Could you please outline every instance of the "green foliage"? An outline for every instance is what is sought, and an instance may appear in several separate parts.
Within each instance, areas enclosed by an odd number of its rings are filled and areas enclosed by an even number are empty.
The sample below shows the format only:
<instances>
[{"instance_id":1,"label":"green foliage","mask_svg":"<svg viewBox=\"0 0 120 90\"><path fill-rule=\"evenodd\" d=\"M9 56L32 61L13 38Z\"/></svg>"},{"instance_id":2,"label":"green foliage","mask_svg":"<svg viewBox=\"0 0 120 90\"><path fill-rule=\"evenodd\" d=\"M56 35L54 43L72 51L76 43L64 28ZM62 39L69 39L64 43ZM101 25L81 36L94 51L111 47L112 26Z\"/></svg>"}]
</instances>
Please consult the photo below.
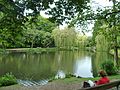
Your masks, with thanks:
<instances>
[{"instance_id":1,"label":"green foliage","mask_svg":"<svg viewBox=\"0 0 120 90\"><path fill-rule=\"evenodd\" d=\"M101 19L108 23L107 24L107 25L110 29L111 27L113 28L109 30L107 29L102 30L102 32L105 31L110 34L105 35L105 37L108 36L112 37L113 41L115 41L113 37L119 35L119 31L118 27L120 24L120 18L119 13L120 1L116 0L112 0L116 2L113 2L114 5L109 7L101 8L99 8L95 11L91 10L91 4L89 4L90 0L56 0L58 1L52 0L7 0L1 0L0 3L0 9L1 7L0 14L0 34L1 32L0 39L0 47L4 48L5 47L35 47L40 46L44 47L54 46L54 42L52 37L51 36L49 40L48 38L48 34L42 37L41 39L41 34L36 35L37 31L38 30L43 31L45 31L41 33L45 33L47 32L51 33L54 27L51 26L55 26L51 23L49 23L49 21L50 20L56 23L55 20L59 23L62 23L64 20L68 22L72 20L69 20L74 18L74 19L72 23L73 25L76 24L81 26L82 25L83 26L92 22L91 20L101 20ZM23 26L25 29L26 25L25 23L29 21L29 16L32 16L32 18L29 23L33 23L34 22L37 24L32 26L28 29L34 30L30 33L23 33L28 31L24 31ZM47 19L43 19L42 17L37 17L37 16L41 10L45 10L48 9L47 12L50 16L51 15L48 21ZM98 32L101 27L102 25L99 22L98 27L95 21L95 27L97 27L95 32L95 34L94 40ZM54 7L50 7L51 3L52 4L54 3L55 6ZM33 12L25 12L25 10L30 10ZM95 39L94 41L93 39L93 43L95 43ZM22 38L21 39L22 36L26 36ZM64 43L67 44L68 42ZM36 26L35 28L33 27ZM35 35L34 33L35 30Z\"/></svg>"},{"instance_id":2,"label":"green foliage","mask_svg":"<svg viewBox=\"0 0 120 90\"><path fill-rule=\"evenodd\" d=\"M14 75L10 74L12 73L7 73L7 74L1 77L0 78L0 86L6 86L10 85L17 84L17 80Z\"/></svg>"},{"instance_id":3,"label":"green foliage","mask_svg":"<svg viewBox=\"0 0 120 90\"><path fill-rule=\"evenodd\" d=\"M4 52L4 50L2 49L0 49L0 52Z\"/></svg>"},{"instance_id":4,"label":"green foliage","mask_svg":"<svg viewBox=\"0 0 120 90\"><path fill-rule=\"evenodd\" d=\"M66 74L65 78L67 78L76 77L75 75L68 73L70 74ZM80 76L79 76L76 78L80 78Z\"/></svg>"},{"instance_id":5,"label":"green foliage","mask_svg":"<svg viewBox=\"0 0 120 90\"><path fill-rule=\"evenodd\" d=\"M118 28L119 28L120 24L118 26L116 25L117 26L112 26L110 27L108 22L107 22L104 20L97 20L94 25L93 32L93 38L92 38L94 42L95 45L97 40L95 40L97 36L99 40L99 36L102 35L103 35L101 38L104 36L105 37L101 40L106 40L108 44L108 47L109 49L114 47L116 39L118 43L116 44L118 47L119 39L119 32L120 32ZM115 35L118 37L115 39L114 35L115 37ZM113 29L117 28L116 29L116 30ZM117 34L115 34L116 32Z\"/></svg>"},{"instance_id":6,"label":"green foliage","mask_svg":"<svg viewBox=\"0 0 120 90\"><path fill-rule=\"evenodd\" d=\"M30 54L38 54L50 52L55 52L56 50L56 48L29 48L31 49L27 49L26 52Z\"/></svg>"},{"instance_id":7,"label":"green foliage","mask_svg":"<svg viewBox=\"0 0 120 90\"><path fill-rule=\"evenodd\" d=\"M34 22L31 22L32 19L33 21L33 17L29 17L29 21L25 23L26 25L26 27L24 33L24 38L23 36L25 44L25 45L29 47L50 47L54 46L53 38L52 38L51 34L52 30L57 26L53 23L52 23L48 20L47 19L40 16L36 16L38 17L35 19L34 18Z\"/></svg>"},{"instance_id":8,"label":"green foliage","mask_svg":"<svg viewBox=\"0 0 120 90\"><path fill-rule=\"evenodd\" d=\"M52 34L54 38L55 46L59 47L60 48L70 49L75 46L76 33L74 29L75 28L65 28L64 30L56 29L52 32Z\"/></svg>"},{"instance_id":9,"label":"green foliage","mask_svg":"<svg viewBox=\"0 0 120 90\"><path fill-rule=\"evenodd\" d=\"M69 20L73 19L76 15L77 12L79 16L84 14L84 11L86 11L91 8L88 6L90 5L86 4L90 2L90 0L66 0L68 1L64 0L57 0L55 3L55 7L50 9L49 12L46 12L50 15L52 15L52 17L50 17L51 22L52 21L56 20L56 22L62 24L63 21L70 22L67 20ZM79 18L80 17L76 18L79 19ZM78 21L79 23L79 20Z\"/></svg>"},{"instance_id":10,"label":"green foliage","mask_svg":"<svg viewBox=\"0 0 120 90\"><path fill-rule=\"evenodd\" d=\"M35 20L36 24L35 22L36 28L37 30L38 28L38 30L47 32L52 33L52 31L56 26L56 24L51 22L50 22L48 18L43 18L43 17L38 15L38 16Z\"/></svg>"},{"instance_id":11,"label":"green foliage","mask_svg":"<svg viewBox=\"0 0 120 90\"><path fill-rule=\"evenodd\" d=\"M51 33L47 32L43 34L45 35L42 36L42 40L41 43L43 47L51 47L52 45L53 44L54 44L53 41L54 43L53 38L51 35ZM54 46L55 45L53 45L53 46Z\"/></svg>"},{"instance_id":12,"label":"green foliage","mask_svg":"<svg viewBox=\"0 0 120 90\"><path fill-rule=\"evenodd\" d=\"M85 49L88 43L88 37L85 35L77 35L76 42L76 46L80 48L78 49Z\"/></svg>"},{"instance_id":13,"label":"green foliage","mask_svg":"<svg viewBox=\"0 0 120 90\"><path fill-rule=\"evenodd\" d=\"M52 37L51 34L52 30L57 26L55 24L50 22L49 20L38 15L35 19L33 18L35 17L28 17L28 21L22 24L26 25L24 26L26 27L21 27L17 28L14 24L12 28L10 27L9 29L4 27L3 29L0 29L0 48L7 48L22 47L50 47L54 46L54 42ZM33 23L32 20L34 20L34 21Z\"/></svg>"},{"instance_id":14,"label":"green foliage","mask_svg":"<svg viewBox=\"0 0 120 90\"><path fill-rule=\"evenodd\" d=\"M53 30L52 34L54 38L55 46L56 46L61 50L71 50L80 49L84 49L87 47L85 46L90 46L90 41L91 43L90 39L91 40L90 36L89 38L85 35L81 35L76 33L74 29L75 28L66 28L62 30L56 28L56 29Z\"/></svg>"},{"instance_id":15,"label":"green foliage","mask_svg":"<svg viewBox=\"0 0 120 90\"><path fill-rule=\"evenodd\" d=\"M115 66L113 61L109 60L106 61L101 64L101 69L105 70L108 75L113 75L118 73L118 70L116 66Z\"/></svg>"},{"instance_id":16,"label":"green foliage","mask_svg":"<svg viewBox=\"0 0 120 90\"><path fill-rule=\"evenodd\" d=\"M100 34L101 35L97 35L96 38L96 50L99 51L108 51L108 42L104 35Z\"/></svg>"},{"instance_id":17,"label":"green foliage","mask_svg":"<svg viewBox=\"0 0 120 90\"><path fill-rule=\"evenodd\" d=\"M9 53L7 50L3 49L0 48L0 54L5 54Z\"/></svg>"},{"instance_id":18,"label":"green foliage","mask_svg":"<svg viewBox=\"0 0 120 90\"><path fill-rule=\"evenodd\" d=\"M15 27L19 27L19 29L22 25L23 26L25 27L24 22L28 21L28 16L34 16L34 18L41 12L39 11L42 11L48 9L47 12L49 9L49 11L48 13L52 16L48 19L50 20L54 22L55 22L55 20L60 23L62 23L62 21L67 20L67 21L72 18L76 15L76 13L82 14L83 10L88 9L89 9L89 8L87 3L91 0L76 0L78 1L71 0L65 1L67 0L56 0L58 1L52 0L33 0L35 1L31 0L0 0L0 13L3 13L4 15L5 16L1 15L0 19L3 19L0 21L0 25L2 28L6 27L4 28L9 29L14 25L15 25L14 29ZM55 5L54 9L53 7L49 7L53 4ZM30 22L34 22L34 19L33 20ZM42 26L43 28L42 23L40 27ZM30 10L32 12L29 12ZM27 10L28 12L26 12Z\"/></svg>"},{"instance_id":19,"label":"green foliage","mask_svg":"<svg viewBox=\"0 0 120 90\"><path fill-rule=\"evenodd\" d=\"M103 20L97 20L95 23L95 25L93 29L94 29L93 34L93 41L95 38L95 42L93 42L97 45L96 46L97 51L108 51L109 53L109 50L114 48L114 56L115 56L114 58L117 62L118 60L118 55L117 51L118 53L119 41L120 41L119 38L120 31L119 26L120 28L120 23L115 24L117 25L113 25L109 26L111 25L109 24L114 22L109 22L107 21L106 23L106 21L102 19ZM115 20L114 24L116 22Z\"/></svg>"}]
</instances>

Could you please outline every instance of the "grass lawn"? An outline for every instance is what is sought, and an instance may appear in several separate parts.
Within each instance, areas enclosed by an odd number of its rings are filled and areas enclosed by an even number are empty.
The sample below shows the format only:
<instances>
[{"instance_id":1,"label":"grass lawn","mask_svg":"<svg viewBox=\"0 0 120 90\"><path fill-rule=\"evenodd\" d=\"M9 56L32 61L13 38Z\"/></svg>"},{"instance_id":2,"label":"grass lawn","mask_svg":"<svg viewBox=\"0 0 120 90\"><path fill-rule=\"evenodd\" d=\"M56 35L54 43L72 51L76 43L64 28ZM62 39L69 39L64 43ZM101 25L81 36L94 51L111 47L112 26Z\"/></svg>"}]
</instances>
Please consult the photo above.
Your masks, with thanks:
<instances>
[{"instance_id":1,"label":"grass lawn","mask_svg":"<svg viewBox=\"0 0 120 90\"><path fill-rule=\"evenodd\" d=\"M17 48L9 49L5 49L9 52L19 52L32 53L38 53L49 52L53 52L57 51L57 48L43 48L37 47L39 48Z\"/></svg>"},{"instance_id":2,"label":"grass lawn","mask_svg":"<svg viewBox=\"0 0 120 90\"><path fill-rule=\"evenodd\" d=\"M68 78L55 80L52 82L61 83L77 83L85 81L90 80L94 81L99 80L100 77L92 78L82 78L70 77L72 78ZM120 75L115 75L111 76L108 76L111 81L116 80L120 80Z\"/></svg>"},{"instance_id":3,"label":"grass lawn","mask_svg":"<svg viewBox=\"0 0 120 90\"><path fill-rule=\"evenodd\" d=\"M0 90L77 90L81 88L82 86L83 81L90 80L94 80L92 81L97 80L101 77L91 78L81 78L72 77L63 79L53 80L53 81L48 83L48 84L41 86L27 87L19 85L20 84L3 87L0 87ZM116 80L120 80L120 75L115 75L113 76L109 76L109 77L111 81Z\"/></svg>"}]
</instances>

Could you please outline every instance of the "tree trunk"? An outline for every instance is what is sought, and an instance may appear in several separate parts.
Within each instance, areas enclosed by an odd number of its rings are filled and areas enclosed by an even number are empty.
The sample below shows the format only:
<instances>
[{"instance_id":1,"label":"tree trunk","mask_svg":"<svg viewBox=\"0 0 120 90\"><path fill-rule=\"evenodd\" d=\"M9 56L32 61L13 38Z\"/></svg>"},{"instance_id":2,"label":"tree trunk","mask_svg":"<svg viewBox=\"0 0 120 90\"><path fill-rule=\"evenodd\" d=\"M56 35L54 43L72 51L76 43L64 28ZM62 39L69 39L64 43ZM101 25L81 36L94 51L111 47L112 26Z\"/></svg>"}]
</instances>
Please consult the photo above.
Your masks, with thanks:
<instances>
[{"instance_id":1,"label":"tree trunk","mask_svg":"<svg viewBox=\"0 0 120 90\"><path fill-rule=\"evenodd\" d=\"M114 60L116 60L117 65L118 63L118 53L117 40L117 36L115 34L114 43Z\"/></svg>"},{"instance_id":2,"label":"tree trunk","mask_svg":"<svg viewBox=\"0 0 120 90\"><path fill-rule=\"evenodd\" d=\"M32 47L33 49L34 39L33 37L31 44L31 49Z\"/></svg>"},{"instance_id":3,"label":"tree trunk","mask_svg":"<svg viewBox=\"0 0 120 90\"><path fill-rule=\"evenodd\" d=\"M114 16L114 23L113 21L114 27L114 60L116 60L116 64L118 65L118 53L117 40L117 36L116 27L116 23L115 14ZM117 10L116 9L115 4L116 4L116 0L112 0L113 2L113 11Z\"/></svg>"},{"instance_id":4,"label":"tree trunk","mask_svg":"<svg viewBox=\"0 0 120 90\"><path fill-rule=\"evenodd\" d=\"M114 47L114 61L115 59L118 63L118 48L116 47Z\"/></svg>"}]
</instances>

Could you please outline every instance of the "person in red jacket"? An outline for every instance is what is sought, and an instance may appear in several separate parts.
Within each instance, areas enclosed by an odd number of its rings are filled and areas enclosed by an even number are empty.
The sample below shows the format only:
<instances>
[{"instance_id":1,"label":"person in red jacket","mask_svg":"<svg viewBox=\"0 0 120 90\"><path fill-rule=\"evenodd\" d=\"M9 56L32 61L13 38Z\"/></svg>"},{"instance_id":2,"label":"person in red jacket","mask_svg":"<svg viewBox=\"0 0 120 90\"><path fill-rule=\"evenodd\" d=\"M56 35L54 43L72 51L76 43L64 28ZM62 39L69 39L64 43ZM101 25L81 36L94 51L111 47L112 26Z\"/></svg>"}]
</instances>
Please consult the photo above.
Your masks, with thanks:
<instances>
[{"instance_id":1,"label":"person in red jacket","mask_svg":"<svg viewBox=\"0 0 120 90\"><path fill-rule=\"evenodd\" d=\"M101 77L98 81L95 81L95 84L98 85L109 83L110 81L105 72L106 71L101 70L99 73Z\"/></svg>"},{"instance_id":2,"label":"person in red jacket","mask_svg":"<svg viewBox=\"0 0 120 90\"><path fill-rule=\"evenodd\" d=\"M88 81L84 81L83 86L83 88L96 86L97 85L105 84L110 82L110 81L105 72L106 71L101 70L99 73L99 74L101 77L98 81L94 81L94 82L90 80Z\"/></svg>"}]
</instances>

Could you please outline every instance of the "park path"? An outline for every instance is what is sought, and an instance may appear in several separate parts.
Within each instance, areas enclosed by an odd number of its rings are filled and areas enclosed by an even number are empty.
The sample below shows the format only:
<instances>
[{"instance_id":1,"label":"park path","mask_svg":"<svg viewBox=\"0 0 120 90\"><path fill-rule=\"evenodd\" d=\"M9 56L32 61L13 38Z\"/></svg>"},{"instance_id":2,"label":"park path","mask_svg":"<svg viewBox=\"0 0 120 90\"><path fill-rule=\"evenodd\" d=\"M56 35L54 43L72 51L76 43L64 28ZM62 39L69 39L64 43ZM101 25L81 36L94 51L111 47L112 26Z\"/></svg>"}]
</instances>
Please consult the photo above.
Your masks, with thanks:
<instances>
[{"instance_id":1,"label":"park path","mask_svg":"<svg viewBox=\"0 0 120 90\"><path fill-rule=\"evenodd\" d=\"M72 83L68 84L58 83L51 82L47 84L42 86L35 86L27 87L18 85L14 85L5 87L1 87L0 90L77 90L81 88L82 83L76 83L70 84Z\"/></svg>"},{"instance_id":2,"label":"park path","mask_svg":"<svg viewBox=\"0 0 120 90\"><path fill-rule=\"evenodd\" d=\"M82 87L82 83L66 84L60 83L56 83L52 82L45 85L41 86L35 86L27 87L18 85L14 85L5 87L1 87L0 90L77 90L81 88ZM110 90L116 90L116 88L111 88L113 89L107 89Z\"/></svg>"}]
</instances>

